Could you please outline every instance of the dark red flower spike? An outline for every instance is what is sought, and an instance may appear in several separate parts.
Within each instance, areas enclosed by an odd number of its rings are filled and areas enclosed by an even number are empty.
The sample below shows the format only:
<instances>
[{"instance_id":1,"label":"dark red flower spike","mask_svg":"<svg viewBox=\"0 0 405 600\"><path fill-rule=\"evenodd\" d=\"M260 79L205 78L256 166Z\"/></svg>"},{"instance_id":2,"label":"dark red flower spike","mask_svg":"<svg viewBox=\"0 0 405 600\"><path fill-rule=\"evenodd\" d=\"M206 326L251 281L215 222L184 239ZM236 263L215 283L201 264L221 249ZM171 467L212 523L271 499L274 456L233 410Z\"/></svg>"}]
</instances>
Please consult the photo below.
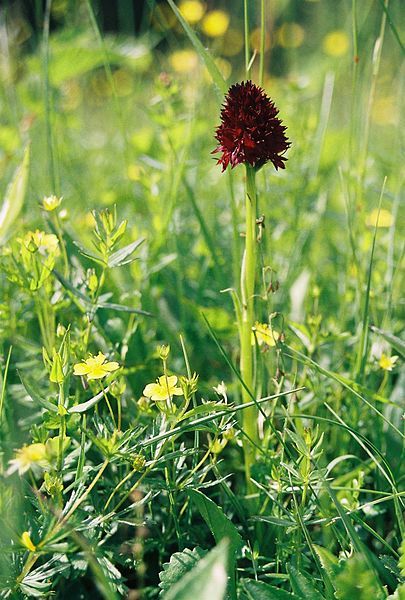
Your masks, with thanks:
<instances>
[{"instance_id":1,"label":"dark red flower spike","mask_svg":"<svg viewBox=\"0 0 405 600\"><path fill-rule=\"evenodd\" d=\"M217 164L222 164L223 172L230 163L232 168L241 163L248 163L258 169L270 160L276 169L285 167L286 158L284 154L291 145L285 134L286 128L277 116L279 112L274 103L266 94L263 89L257 86L251 80L231 86L225 98L225 102L221 111L221 123L216 130L215 137L219 143L213 153L223 152Z\"/></svg>"}]
</instances>

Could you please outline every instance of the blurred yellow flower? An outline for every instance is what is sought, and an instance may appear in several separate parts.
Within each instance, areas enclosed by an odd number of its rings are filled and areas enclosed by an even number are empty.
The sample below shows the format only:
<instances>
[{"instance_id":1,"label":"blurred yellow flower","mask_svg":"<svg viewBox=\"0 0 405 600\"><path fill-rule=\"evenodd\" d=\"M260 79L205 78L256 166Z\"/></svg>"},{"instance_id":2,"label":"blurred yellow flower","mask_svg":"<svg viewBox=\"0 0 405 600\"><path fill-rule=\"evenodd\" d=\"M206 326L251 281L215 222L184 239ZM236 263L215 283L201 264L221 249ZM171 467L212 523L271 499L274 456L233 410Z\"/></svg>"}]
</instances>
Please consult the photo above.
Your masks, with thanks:
<instances>
[{"instance_id":1,"label":"blurred yellow flower","mask_svg":"<svg viewBox=\"0 0 405 600\"><path fill-rule=\"evenodd\" d=\"M141 179L142 169L143 168L138 165L134 164L130 164L127 169L127 173L128 177L131 181L138 181Z\"/></svg>"},{"instance_id":2,"label":"blurred yellow flower","mask_svg":"<svg viewBox=\"0 0 405 600\"><path fill-rule=\"evenodd\" d=\"M379 210L374 208L366 217L366 225L370 227L389 228L393 223L393 216L388 210L384 209Z\"/></svg>"},{"instance_id":3,"label":"blurred yellow flower","mask_svg":"<svg viewBox=\"0 0 405 600\"><path fill-rule=\"evenodd\" d=\"M253 50L255 50L259 51L261 46L261 30L260 28L256 28L251 32L250 37L250 43ZM267 51L270 47L270 35L267 31L265 34L265 51Z\"/></svg>"},{"instance_id":4,"label":"blurred yellow flower","mask_svg":"<svg viewBox=\"0 0 405 600\"><path fill-rule=\"evenodd\" d=\"M222 41L223 43L221 50L223 55L231 57L237 55L243 49L244 43L244 38L243 34L239 30L233 29L228 29L224 36Z\"/></svg>"},{"instance_id":5,"label":"blurred yellow flower","mask_svg":"<svg viewBox=\"0 0 405 600\"><path fill-rule=\"evenodd\" d=\"M162 401L170 399L174 395L178 396L183 395L182 389L176 386L178 379L176 376L167 376L163 375L157 379L156 383L147 384L143 391L143 395L148 398L155 401Z\"/></svg>"},{"instance_id":6,"label":"blurred yellow flower","mask_svg":"<svg viewBox=\"0 0 405 600\"><path fill-rule=\"evenodd\" d=\"M349 37L344 31L340 30L330 31L324 38L323 41L323 48L325 53L331 56L338 57L345 55L349 49Z\"/></svg>"},{"instance_id":7,"label":"blurred yellow flower","mask_svg":"<svg viewBox=\"0 0 405 600\"><path fill-rule=\"evenodd\" d=\"M62 197L58 197L55 195L51 195L51 196L43 198L42 205L45 211L51 212L55 210L55 209L59 207L62 201Z\"/></svg>"},{"instance_id":8,"label":"blurred yellow flower","mask_svg":"<svg viewBox=\"0 0 405 600\"><path fill-rule=\"evenodd\" d=\"M256 322L252 329L251 342L254 346L257 340L258 345L261 346L264 344L270 347L274 347L277 341L280 337L280 334L272 329L268 324Z\"/></svg>"},{"instance_id":9,"label":"blurred yellow flower","mask_svg":"<svg viewBox=\"0 0 405 600\"><path fill-rule=\"evenodd\" d=\"M390 357L390 356L386 355L383 353L379 361L379 365L383 370L388 371L392 371L392 370L396 363L399 357L396 355Z\"/></svg>"},{"instance_id":10,"label":"blurred yellow flower","mask_svg":"<svg viewBox=\"0 0 405 600\"><path fill-rule=\"evenodd\" d=\"M206 14L203 20L202 25L202 29L205 34L210 37L214 38L222 36L227 30L229 25L230 19L229 15L225 11L219 10L213 10Z\"/></svg>"},{"instance_id":11,"label":"blurred yellow flower","mask_svg":"<svg viewBox=\"0 0 405 600\"><path fill-rule=\"evenodd\" d=\"M46 467L50 464L47 457L46 446L42 443L36 443L24 446L16 451L15 456L16 457L9 462L9 467L6 474L10 474L16 471L21 475L28 471L32 466L36 465L42 467Z\"/></svg>"},{"instance_id":12,"label":"blurred yellow flower","mask_svg":"<svg viewBox=\"0 0 405 600\"><path fill-rule=\"evenodd\" d=\"M119 368L120 365L116 362L112 361L110 362L106 361L106 357L103 353L99 352L97 356L90 355L89 358L82 362L74 365L74 375L82 376L86 376L88 380L94 380L103 378Z\"/></svg>"},{"instance_id":13,"label":"blurred yellow flower","mask_svg":"<svg viewBox=\"0 0 405 600\"><path fill-rule=\"evenodd\" d=\"M232 67L231 63L227 60L222 58L216 58L215 63L223 77L226 81L230 76L232 71ZM206 68L204 68L203 74L205 78L207 81L211 81L211 76Z\"/></svg>"},{"instance_id":14,"label":"blurred yellow flower","mask_svg":"<svg viewBox=\"0 0 405 600\"><path fill-rule=\"evenodd\" d=\"M372 119L376 124L381 125L394 124L398 122L399 116L399 112L397 104L393 96L389 96L380 98L379 98L374 102L372 112Z\"/></svg>"},{"instance_id":15,"label":"blurred yellow flower","mask_svg":"<svg viewBox=\"0 0 405 600\"><path fill-rule=\"evenodd\" d=\"M21 239L18 240L24 247L26 249L32 252L37 250L41 255L53 254L57 254L59 251L59 241L56 235L52 234L47 234L43 231L37 230L34 232L30 231Z\"/></svg>"},{"instance_id":16,"label":"blurred yellow flower","mask_svg":"<svg viewBox=\"0 0 405 600\"><path fill-rule=\"evenodd\" d=\"M277 40L279 45L285 48L292 49L300 47L302 45L305 35L305 31L302 26L293 22L285 23L278 29L277 34Z\"/></svg>"},{"instance_id":17,"label":"blurred yellow flower","mask_svg":"<svg viewBox=\"0 0 405 600\"><path fill-rule=\"evenodd\" d=\"M174 71L178 73L189 73L195 70L198 66L198 57L196 53L192 50L185 49L183 50L179 50L172 53L169 58L169 62Z\"/></svg>"},{"instance_id":18,"label":"blurred yellow flower","mask_svg":"<svg viewBox=\"0 0 405 600\"><path fill-rule=\"evenodd\" d=\"M179 9L186 21L191 24L194 24L201 20L204 14L205 10L205 5L198 0L182 0L179 6Z\"/></svg>"},{"instance_id":19,"label":"blurred yellow flower","mask_svg":"<svg viewBox=\"0 0 405 600\"><path fill-rule=\"evenodd\" d=\"M21 542L30 552L34 552L36 551L36 547L33 543L31 539L30 535L28 531L24 531L22 535L21 536Z\"/></svg>"}]
</instances>

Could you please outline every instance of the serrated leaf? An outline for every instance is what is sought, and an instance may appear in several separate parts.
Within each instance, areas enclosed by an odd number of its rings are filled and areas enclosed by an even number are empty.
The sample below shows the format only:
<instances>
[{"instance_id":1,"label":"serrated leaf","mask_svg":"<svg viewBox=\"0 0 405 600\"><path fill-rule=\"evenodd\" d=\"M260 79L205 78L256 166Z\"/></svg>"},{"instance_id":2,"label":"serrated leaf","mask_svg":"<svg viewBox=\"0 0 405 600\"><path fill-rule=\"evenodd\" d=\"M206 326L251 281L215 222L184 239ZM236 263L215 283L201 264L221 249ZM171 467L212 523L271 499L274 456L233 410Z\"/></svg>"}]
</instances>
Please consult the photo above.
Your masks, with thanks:
<instances>
[{"instance_id":1,"label":"serrated leaf","mask_svg":"<svg viewBox=\"0 0 405 600\"><path fill-rule=\"evenodd\" d=\"M227 583L227 565L228 543L224 540L203 558L185 575L163 595L163 600L222 600L225 598Z\"/></svg>"},{"instance_id":2,"label":"serrated leaf","mask_svg":"<svg viewBox=\"0 0 405 600\"><path fill-rule=\"evenodd\" d=\"M301 597L282 589L273 586L264 582L252 580L242 580L241 587L246 596L246 600L301 600Z\"/></svg>"},{"instance_id":3,"label":"serrated leaf","mask_svg":"<svg viewBox=\"0 0 405 600\"><path fill-rule=\"evenodd\" d=\"M168 563L163 564L163 569L159 574L160 581L159 586L161 590L160 594L161 596L166 592L197 564L199 560L207 554L207 551L197 547L192 550L187 548L181 552L177 552L172 555Z\"/></svg>"},{"instance_id":4,"label":"serrated leaf","mask_svg":"<svg viewBox=\"0 0 405 600\"><path fill-rule=\"evenodd\" d=\"M332 581L338 570L338 560L330 551L323 547L313 544L313 548L318 556L322 567L326 572L329 576Z\"/></svg>"},{"instance_id":5,"label":"serrated leaf","mask_svg":"<svg viewBox=\"0 0 405 600\"><path fill-rule=\"evenodd\" d=\"M303 599L320 600L325 600L324 596L315 588L309 580L292 565L288 563L287 569L290 579L291 586L294 594Z\"/></svg>"},{"instance_id":6,"label":"serrated leaf","mask_svg":"<svg viewBox=\"0 0 405 600\"><path fill-rule=\"evenodd\" d=\"M29 171L30 157L30 147L26 146L22 162L16 170L10 183L7 188L4 200L0 212L0 243L3 243L7 238L10 228L18 216L23 205L26 192Z\"/></svg>"}]
</instances>

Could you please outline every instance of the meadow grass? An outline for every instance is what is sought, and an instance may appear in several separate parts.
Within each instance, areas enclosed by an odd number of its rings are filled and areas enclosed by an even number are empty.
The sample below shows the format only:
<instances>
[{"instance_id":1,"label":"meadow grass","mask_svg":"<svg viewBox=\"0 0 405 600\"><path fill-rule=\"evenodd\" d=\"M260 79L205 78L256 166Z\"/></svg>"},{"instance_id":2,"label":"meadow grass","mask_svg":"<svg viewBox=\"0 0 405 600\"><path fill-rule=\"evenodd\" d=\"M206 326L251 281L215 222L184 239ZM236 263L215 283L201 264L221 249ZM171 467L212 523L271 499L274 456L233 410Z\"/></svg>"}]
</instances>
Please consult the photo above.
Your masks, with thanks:
<instances>
[{"instance_id":1,"label":"meadow grass","mask_svg":"<svg viewBox=\"0 0 405 600\"><path fill-rule=\"evenodd\" d=\"M13 10L1 12L0 34L2 47L0 153L3 199L0 211L0 335L1 518L0 597L71 597L202 599L405 599L403 428L403 330L401 205L403 141L400 133L403 69L399 3L385 1L304 3L282 8L263 1L224 3L212 22L213 5L195 20L185 8L204 11L203 3L147 2L141 37L103 34L92 2L36 5L41 30L34 34ZM252 371L248 382L240 368L238 317L241 304L240 275L246 229L244 166L222 174L212 154L221 103L230 84L249 77L262 84L278 107L292 143L285 172L266 165L256 174L259 222L251 355Z\"/></svg>"}]
</instances>

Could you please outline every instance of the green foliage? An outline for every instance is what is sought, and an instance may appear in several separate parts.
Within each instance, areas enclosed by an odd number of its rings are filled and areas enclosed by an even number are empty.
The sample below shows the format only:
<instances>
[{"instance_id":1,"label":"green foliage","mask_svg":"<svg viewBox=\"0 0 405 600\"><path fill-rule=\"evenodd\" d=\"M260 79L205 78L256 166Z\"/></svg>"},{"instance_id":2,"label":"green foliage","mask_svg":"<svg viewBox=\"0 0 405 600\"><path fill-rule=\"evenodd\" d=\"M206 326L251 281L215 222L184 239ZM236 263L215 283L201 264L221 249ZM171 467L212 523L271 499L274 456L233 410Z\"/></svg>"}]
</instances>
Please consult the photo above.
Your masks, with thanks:
<instances>
[{"instance_id":1,"label":"green foliage","mask_svg":"<svg viewBox=\"0 0 405 600\"><path fill-rule=\"evenodd\" d=\"M226 541L224 541L209 552L205 557L200 559L197 564L166 592L163 595L164 600L187 600L194 597L202 598L200 600L222 600L225 598L227 583L227 560L228 550Z\"/></svg>"},{"instance_id":2,"label":"green foliage","mask_svg":"<svg viewBox=\"0 0 405 600\"><path fill-rule=\"evenodd\" d=\"M163 571L159 573L160 582L159 586L161 589L160 595L162 596L166 592L197 564L199 560L205 556L206 552L198 547L191 550L187 548L181 552L177 552L172 555L169 562L163 564Z\"/></svg>"},{"instance_id":3,"label":"green foliage","mask_svg":"<svg viewBox=\"0 0 405 600\"><path fill-rule=\"evenodd\" d=\"M226 83L246 79L243 57L243 2L146 2L139 38L98 31L105 16L94 2L35 2L35 27L28 25L18 3L0 14L2 58L0 68L0 169L3 201L0 212L0 596L7 598L126 597L225 600L318 600L386 598L404 600L404 506L403 428L404 398L401 279L403 248L399 226L403 219L399 107L401 99L400 3L365 2L247 3L250 76L257 83L264 63L264 88L275 101L292 142L286 169L275 173L268 165L258 171L257 263L254 304L252 404L240 405L245 383L240 373L237 316L243 314L240 277L245 232L243 168L221 174L211 154ZM251 479L246 488L243 446L250 448L248 412L258 401L259 441L252 450ZM131 22L130 2L115 3L120 24ZM265 327L276 333L272 344L258 334ZM263 5L268 32L258 30ZM189 15L190 5L203 11L195 22ZM270 44L262 61L257 45ZM210 37L222 21L223 34Z\"/></svg>"}]
</instances>

